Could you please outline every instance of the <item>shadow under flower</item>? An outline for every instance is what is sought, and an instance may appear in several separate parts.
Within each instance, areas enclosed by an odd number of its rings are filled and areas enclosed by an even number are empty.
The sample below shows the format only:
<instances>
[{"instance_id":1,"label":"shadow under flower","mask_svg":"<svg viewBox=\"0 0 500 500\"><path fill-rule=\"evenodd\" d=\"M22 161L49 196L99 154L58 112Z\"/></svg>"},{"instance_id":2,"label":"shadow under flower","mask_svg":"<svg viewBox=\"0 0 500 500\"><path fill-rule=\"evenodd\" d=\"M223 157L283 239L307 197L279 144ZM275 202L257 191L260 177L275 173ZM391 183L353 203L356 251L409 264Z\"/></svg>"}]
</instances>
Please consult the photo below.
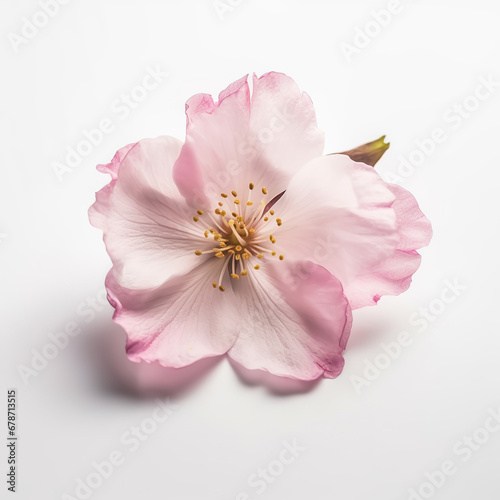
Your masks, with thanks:
<instances>
[{"instance_id":1,"label":"shadow under flower","mask_svg":"<svg viewBox=\"0 0 500 500\"><path fill-rule=\"evenodd\" d=\"M226 356L221 356L203 359L183 368L172 368L164 367L157 362L151 363L134 363L127 358L125 350L126 335L123 329L109 318L110 317L97 319L82 332L82 337L85 341L84 350L87 354L90 369L100 388L107 392L134 398L150 398L172 396L180 396L199 386L203 381L224 358L228 360L239 380L245 386L262 386L275 395L282 396L306 393L314 389L320 380L305 381L276 376L261 370L249 370Z\"/></svg>"},{"instance_id":2,"label":"shadow under flower","mask_svg":"<svg viewBox=\"0 0 500 500\"><path fill-rule=\"evenodd\" d=\"M178 396L193 389L202 382L221 360L221 358L206 358L184 368L170 368L164 367L157 362L151 363L143 362L139 363L131 362L126 355L125 348L126 334L120 326L108 319L95 322L93 327L84 332L91 365L102 389L110 392L136 398L148 398L172 396Z\"/></svg>"},{"instance_id":3,"label":"shadow under flower","mask_svg":"<svg viewBox=\"0 0 500 500\"><path fill-rule=\"evenodd\" d=\"M265 371L259 370L251 370L244 367L232 359L228 358L230 364L241 382L247 386L263 386L274 395L283 396L306 393L312 391L319 383L321 379L307 381L277 376Z\"/></svg>"}]
</instances>

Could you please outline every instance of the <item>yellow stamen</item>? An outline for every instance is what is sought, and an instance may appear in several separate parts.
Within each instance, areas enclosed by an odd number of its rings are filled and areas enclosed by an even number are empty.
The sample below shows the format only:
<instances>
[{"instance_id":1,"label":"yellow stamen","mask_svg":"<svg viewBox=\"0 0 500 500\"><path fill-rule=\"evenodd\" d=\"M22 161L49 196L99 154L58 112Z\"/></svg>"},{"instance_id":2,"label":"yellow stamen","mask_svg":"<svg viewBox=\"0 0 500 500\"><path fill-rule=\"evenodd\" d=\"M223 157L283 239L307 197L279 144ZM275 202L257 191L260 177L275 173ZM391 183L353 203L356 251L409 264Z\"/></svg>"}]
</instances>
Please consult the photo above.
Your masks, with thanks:
<instances>
[{"instance_id":1,"label":"yellow stamen","mask_svg":"<svg viewBox=\"0 0 500 500\"><path fill-rule=\"evenodd\" d=\"M245 270L244 269L241 273L242 276L247 276L247 271Z\"/></svg>"},{"instance_id":2,"label":"yellow stamen","mask_svg":"<svg viewBox=\"0 0 500 500\"><path fill-rule=\"evenodd\" d=\"M262 193L265 195L267 195L267 192L268 194L267 188L263 187L262 189Z\"/></svg>"},{"instance_id":3,"label":"yellow stamen","mask_svg":"<svg viewBox=\"0 0 500 500\"><path fill-rule=\"evenodd\" d=\"M197 212L199 215L203 215L203 211L201 210L197 210Z\"/></svg>"},{"instance_id":4,"label":"yellow stamen","mask_svg":"<svg viewBox=\"0 0 500 500\"><path fill-rule=\"evenodd\" d=\"M276 221L278 226L281 226L282 224L282 220L279 218L277 218Z\"/></svg>"},{"instance_id":5,"label":"yellow stamen","mask_svg":"<svg viewBox=\"0 0 500 500\"><path fill-rule=\"evenodd\" d=\"M281 261L284 259L284 255L280 255L279 257L279 261L280 259Z\"/></svg>"},{"instance_id":6,"label":"yellow stamen","mask_svg":"<svg viewBox=\"0 0 500 500\"><path fill-rule=\"evenodd\" d=\"M271 254L273 256L277 255L276 254L276 251L272 251Z\"/></svg>"},{"instance_id":7,"label":"yellow stamen","mask_svg":"<svg viewBox=\"0 0 500 500\"><path fill-rule=\"evenodd\" d=\"M220 291L224 292L225 290L224 286L220 285L219 288Z\"/></svg>"},{"instance_id":8,"label":"yellow stamen","mask_svg":"<svg viewBox=\"0 0 500 500\"><path fill-rule=\"evenodd\" d=\"M235 198L234 203L238 205L239 203L240 205L240 200L236 199Z\"/></svg>"},{"instance_id":9,"label":"yellow stamen","mask_svg":"<svg viewBox=\"0 0 500 500\"><path fill-rule=\"evenodd\" d=\"M252 190L254 189L254 184L253 183L249 183L249 189Z\"/></svg>"},{"instance_id":10,"label":"yellow stamen","mask_svg":"<svg viewBox=\"0 0 500 500\"><path fill-rule=\"evenodd\" d=\"M237 192L233 190L231 193L234 197L237 197Z\"/></svg>"},{"instance_id":11,"label":"yellow stamen","mask_svg":"<svg viewBox=\"0 0 500 500\"><path fill-rule=\"evenodd\" d=\"M214 288L218 287L217 286L216 282L212 282L213 289Z\"/></svg>"},{"instance_id":12,"label":"yellow stamen","mask_svg":"<svg viewBox=\"0 0 500 500\"><path fill-rule=\"evenodd\" d=\"M221 193L221 195L223 198L227 198L229 196L227 194L223 193Z\"/></svg>"},{"instance_id":13,"label":"yellow stamen","mask_svg":"<svg viewBox=\"0 0 500 500\"><path fill-rule=\"evenodd\" d=\"M194 222L197 222L199 220L198 217L194 216L193 219Z\"/></svg>"},{"instance_id":14,"label":"yellow stamen","mask_svg":"<svg viewBox=\"0 0 500 500\"><path fill-rule=\"evenodd\" d=\"M255 265L254 268L255 269L257 270L261 268L260 267L259 265Z\"/></svg>"},{"instance_id":15,"label":"yellow stamen","mask_svg":"<svg viewBox=\"0 0 500 500\"><path fill-rule=\"evenodd\" d=\"M247 206L252 206L253 204L253 202L249 201L247 201Z\"/></svg>"},{"instance_id":16,"label":"yellow stamen","mask_svg":"<svg viewBox=\"0 0 500 500\"><path fill-rule=\"evenodd\" d=\"M231 274L231 277L234 279L239 279L239 275L237 274Z\"/></svg>"},{"instance_id":17,"label":"yellow stamen","mask_svg":"<svg viewBox=\"0 0 500 500\"><path fill-rule=\"evenodd\" d=\"M270 210L270 215L274 215L275 211L274 213L274 210Z\"/></svg>"},{"instance_id":18,"label":"yellow stamen","mask_svg":"<svg viewBox=\"0 0 500 500\"><path fill-rule=\"evenodd\" d=\"M263 258L263 254L259 254L256 256L260 259Z\"/></svg>"},{"instance_id":19,"label":"yellow stamen","mask_svg":"<svg viewBox=\"0 0 500 500\"><path fill-rule=\"evenodd\" d=\"M202 252L200 250L196 250L195 253L195 254L199 256L200 255L202 255Z\"/></svg>"}]
</instances>

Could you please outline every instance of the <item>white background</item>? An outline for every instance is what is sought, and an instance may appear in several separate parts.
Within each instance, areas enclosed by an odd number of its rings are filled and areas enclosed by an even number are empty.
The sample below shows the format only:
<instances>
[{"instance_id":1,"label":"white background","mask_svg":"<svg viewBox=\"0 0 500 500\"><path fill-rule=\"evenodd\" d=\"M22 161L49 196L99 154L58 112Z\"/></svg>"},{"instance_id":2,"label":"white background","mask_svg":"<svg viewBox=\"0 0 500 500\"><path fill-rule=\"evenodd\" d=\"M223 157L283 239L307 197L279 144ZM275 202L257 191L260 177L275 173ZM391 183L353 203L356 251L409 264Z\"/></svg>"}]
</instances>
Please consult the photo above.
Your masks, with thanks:
<instances>
[{"instance_id":1,"label":"white background","mask_svg":"<svg viewBox=\"0 0 500 500\"><path fill-rule=\"evenodd\" d=\"M125 458L91 495L92 499L232 500L239 497L278 499L404 500L448 459L457 467L435 492L424 486L423 493L439 500L500 499L499 459L500 432L486 435L480 429L500 403L498 292L500 86L478 103L473 97L481 78L500 81L500 10L497 0L401 0L400 12L348 61L341 49L374 18L372 12L387 9L388 1L297 1L243 0L220 17L212 1L72 0L21 45L12 41L41 8L35 0L3 1L0 16L2 62L1 95L0 272L1 279L2 375L5 387L18 390L18 492L15 498L43 500L76 497L77 478L84 479L116 449ZM124 332L111 322L112 308L98 302L109 263L99 232L88 224L87 210L108 178L95 170L95 164L108 162L119 147L142 138L166 134L184 139L184 103L193 93L217 93L245 73L286 72L313 98L320 126L326 133L326 152L343 151L386 134L392 146L377 167L386 180L397 173L399 183L412 191L434 226L434 237L407 294L383 298L378 306L357 311L341 377L312 384L280 384L275 380L235 371L225 358L178 371L129 363L124 354ZM104 118L115 126L79 165L58 179L52 168ZM19 369L32 367L34 352L48 351L49 337L74 323L82 330L45 366L23 381ZM116 101L140 84L149 66L169 73L128 115L117 112ZM132 451L125 434L154 416L155 397L177 404L171 416ZM384 360L382 343L394 342L404 330L412 340L389 365L356 391L354 377L364 377L367 364ZM401 164L437 127L447 136L416 168L401 175ZM276 463L284 444L294 441L304 449L281 471ZM269 465L277 474L262 493L248 482ZM449 305L439 301L447 280L463 288ZM485 441L468 458L460 441L469 434ZM475 110L459 121L453 107L465 102ZM2 443L2 465L7 463L7 450ZM4 392L0 419L6 419ZM432 306L432 320L422 316Z\"/></svg>"}]
</instances>

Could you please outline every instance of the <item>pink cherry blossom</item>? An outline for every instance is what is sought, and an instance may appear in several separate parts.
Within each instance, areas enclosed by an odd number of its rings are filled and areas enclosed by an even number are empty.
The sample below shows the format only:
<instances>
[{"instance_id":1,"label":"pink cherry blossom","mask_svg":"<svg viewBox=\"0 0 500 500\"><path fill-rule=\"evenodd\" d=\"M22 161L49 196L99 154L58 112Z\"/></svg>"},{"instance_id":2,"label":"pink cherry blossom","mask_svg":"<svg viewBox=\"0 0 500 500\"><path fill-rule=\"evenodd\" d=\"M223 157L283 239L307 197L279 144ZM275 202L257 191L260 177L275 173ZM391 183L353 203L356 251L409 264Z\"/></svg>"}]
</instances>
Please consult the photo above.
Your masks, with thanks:
<instances>
[{"instance_id":1,"label":"pink cherry blossom","mask_svg":"<svg viewBox=\"0 0 500 500\"><path fill-rule=\"evenodd\" d=\"M127 331L127 356L134 361L159 362L166 367L183 367L205 357L227 354L245 368L265 370L277 375L306 380L337 377L343 369L343 356L352 324L351 309L376 303L383 294L398 294L406 289L421 260L416 250L429 242L432 228L411 194L400 187L385 183L372 167L352 160L344 154L323 156L324 135L318 130L312 101L288 76L272 72L257 79L254 75L252 93L246 76L230 85L215 103L210 95L194 95L186 104L187 127L185 144L169 136L143 140L119 150L110 164L97 167L111 175L111 182L99 192L89 214L93 225L103 230L106 247L114 265L106 278L108 297L115 310L114 320Z\"/></svg>"}]
</instances>

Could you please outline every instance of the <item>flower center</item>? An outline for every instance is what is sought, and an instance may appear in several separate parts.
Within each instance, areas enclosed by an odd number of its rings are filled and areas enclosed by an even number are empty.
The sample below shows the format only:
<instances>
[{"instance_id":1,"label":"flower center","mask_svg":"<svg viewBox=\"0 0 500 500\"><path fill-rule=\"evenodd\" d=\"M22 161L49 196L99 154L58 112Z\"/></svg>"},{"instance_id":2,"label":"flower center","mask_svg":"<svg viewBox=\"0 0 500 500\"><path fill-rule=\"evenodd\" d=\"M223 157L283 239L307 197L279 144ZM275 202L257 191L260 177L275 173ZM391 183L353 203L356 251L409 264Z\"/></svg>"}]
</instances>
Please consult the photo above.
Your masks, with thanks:
<instances>
[{"instance_id":1,"label":"flower center","mask_svg":"<svg viewBox=\"0 0 500 500\"><path fill-rule=\"evenodd\" d=\"M213 238L218 246L209 250L195 250L196 255L212 254L215 258L224 259L220 273L211 284L215 288L225 291L222 281L227 273L233 280L247 276L251 265L255 270L260 269L260 264L267 258L275 257L277 253L272 246L277 242L272 233L273 225L282 226L281 218L275 218L275 210L266 211L267 204L265 199L269 192L264 186L261 190L263 197L258 204L252 201L252 194L255 184L250 182L245 203L240 199L237 192L233 190L230 195L221 193L217 208L209 212L198 210L193 220L203 226L204 231L201 236L205 239ZM283 260L285 255L279 255L279 260Z\"/></svg>"}]
</instances>

